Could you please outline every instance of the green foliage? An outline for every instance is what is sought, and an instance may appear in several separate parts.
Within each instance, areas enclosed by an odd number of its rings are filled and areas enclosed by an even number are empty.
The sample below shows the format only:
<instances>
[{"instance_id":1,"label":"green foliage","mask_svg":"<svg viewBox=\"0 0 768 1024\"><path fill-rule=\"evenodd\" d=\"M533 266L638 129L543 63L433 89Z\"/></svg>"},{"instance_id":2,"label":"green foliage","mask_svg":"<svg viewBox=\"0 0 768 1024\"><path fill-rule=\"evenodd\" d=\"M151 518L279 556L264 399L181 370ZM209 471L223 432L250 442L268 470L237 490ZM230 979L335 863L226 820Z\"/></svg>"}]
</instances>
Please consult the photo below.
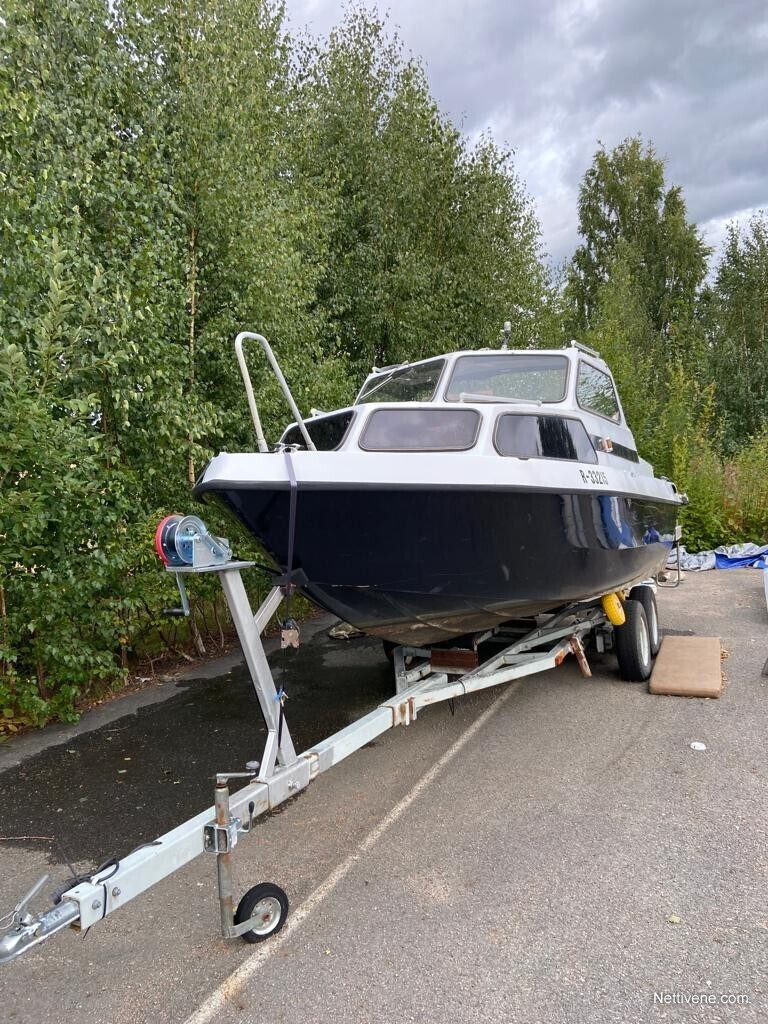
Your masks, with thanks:
<instances>
[{"instance_id":1,"label":"green foliage","mask_svg":"<svg viewBox=\"0 0 768 1024\"><path fill-rule=\"evenodd\" d=\"M175 255L159 148L139 126L142 113L136 70L119 42L106 8L95 0L79 0L61 9L12 3L4 8L0 94L8 103L0 140L2 168L8 168L0 201L0 221L6 258L0 264L0 524L0 609L2 619L0 674L11 705L35 722L71 714L75 697L93 684L119 678L124 670L124 606L131 569L122 540L141 501L139 485L151 450L156 462L146 473L147 484L167 494L183 411L173 345L166 342L178 306L171 271Z\"/></svg>"},{"instance_id":2,"label":"green foliage","mask_svg":"<svg viewBox=\"0 0 768 1024\"><path fill-rule=\"evenodd\" d=\"M661 373L659 339L648 317L645 305L639 293L634 251L620 240L610 267L610 275L600 291L598 307L594 316L594 327L583 336L586 344L596 349L611 367L622 402L625 415L632 428L638 446L645 454L651 450L655 436L664 384L659 378Z\"/></svg>"},{"instance_id":3,"label":"green foliage","mask_svg":"<svg viewBox=\"0 0 768 1024\"><path fill-rule=\"evenodd\" d=\"M768 532L768 511L765 500L764 446L768 416L768 223L763 214L754 217L745 231L732 224L713 286L703 287L708 253L694 225L688 223L681 188L665 185L663 161L636 137L608 152L601 147L584 177L579 196L580 227L583 239L572 260L564 293L565 316L590 346L597 348L612 368L628 420L642 454L689 495L690 503L680 515L688 548L693 550L762 537ZM722 460L738 451L731 463ZM756 437L739 451L751 434Z\"/></svg>"},{"instance_id":4,"label":"green foliage","mask_svg":"<svg viewBox=\"0 0 768 1024\"><path fill-rule=\"evenodd\" d=\"M742 448L732 461L723 461L703 423L693 424L698 440L693 445L677 446L676 459L679 472L675 478L691 499L681 516L686 546L692 551L711 549L723 544L750 542L761 544L768 543L768 430L763 431Z\"/></svg>"},{"instance_id":5,"label":"green foliage","mask_svg":"<svg viewBox=\"0 0 768 1024\"><path fill-rule=\"evenodd\" d=\"M700 314L707 333L710 374L717 385L718 403L726 448L730 453L768 423L768 217L764 212L754 215L745 227L734 224L729 225L724 249L712 287L705 291L700 304Z\"/></svg>"},{"instance_id":6,"label":"green foliage","mask_svg":"<svg viewBox=\"0 0 768 1024\"><path fill-rule=\"evenodd\" d=\"M690 551L719 546L728 535L725 506L725 479L713 439L714 409L713 388L699 384L678 362L668 369L664 395L654 408L653 415L645 422L646 442L644 453L654 464L656 472L672 479L680 490L689 496L689 504L682 509L680 519L684 532L685 542Z\"/></svg>"},{"instance_id":7,"label":"green foliage","mask_svg":"<svg viewBox=\"0 0 768 1024\"><path fill-rule=\"evenodd\" d=\"M380 19L354 7L331 36L326 50L309 49L303 53L300 86L306 119L303 173L306 178L314 168L321 190L330 198L328 242L317 296L327 314L328 344L349 360L358 375L378 365L427 356L458 345L474 347L496 342L504 319L513 321L516 339L528 345L536 336L549 293L548 277L540 259L538 227L528 199L514 174L509 155L485 139L469 150L460 133L442 117L428 91L423 69L414 61L405 59L397 39L388 39Z\"/></svg>"},{"instance_id":8,"label":"green foliage","mask_svg":"<svg viewBox=\"0 0 768 1024\"><path fill-rule=\"evenodd\" d=\"M712 286L700 292L708 253L687 217L681 189L666 186L662 161L636 138L596 155L579 195L582 242L563 285L545 266L536 216L508 152L486 137L471 145L437 109L419 61L409 58L375 13L352 7L324 45L298 45L286 35L279 0L70 0L62 6L7 0L0 23L0 719L0 733L75 715L79 701L122 682L133 660L220 642L229 628L214 579L195 581L191 619L170 623L161 610L177 600L172 579L160 570L151 546L155 523L168 511L188 508L190 483L212 453L253 447L252 430L231 344L238 330L255 327L271 339L301 409L348 404L369 366L496 343L502 321L511 320L514 346L559 345L574 327L611 363L642 451L692 495L685 517L689 547L766 536L768 225L761 214L744 231L734 226ZM288 418L282 397L258 350L253 351L254 386L268 436L275 440ZM257 555L252 540L210 510L210 527L231 536L242 557Z\"/></svg>"},{"instance_id":9,"label":"green foliage","mask_svg":"<svg viewBox=\"0 0 768 1024\"><path fill-rule=\"evenodd\" d=\"M738 534L738 539L759 544L768 543L768 424L737 453L725 474L729 486L729 503L732 523Z\"/></svg>"},{"instance_id":10,"label":"green foliage","mask_svg":"<svg viewBox=\"0 0 768 1024\"><path fill-rule=\"evenodd\" d=\"M10 0L3 9L0 73L0 234L5 258L0 263L0 704L6 729L74 714L76 703L97 689L119 684L132 658L203 645L227 630L213 581L196 581L193 618L182 626L162 618L161 609L176 600L171 580L158 569L151 543L154 524L168 510L188 507L188 485L211 453L253 446L249 419L231 341L243 327L256 327L272 339L301 408L347 404L372 363L494 341L501 321L511 319L521 342L556 329L549 280L539 255L538 225L506 153L486 139L471 150L435 107L419 64L406 58L375 15L352 10L324 48L297 47L284 35L282 6L269 0L72 0L62 8ZM268 435L275 439L288 417L282 398L260 355L253 354L254 385ZM239 552L252 553L249 538L235 534Z\"/></svg>"},{"instance_id":11,"label":"green foliage","mask_svg":"<svg viewBox=\"0 0 768 1024\"><path fill-rule=\"evenodd\" d=\"M672 330L672 324L688 321L693 314L697 291L706 275L708 250L694 225L688 222L685 204L680 186L665 186L663 162L650 145L644 147L641 138L635 137L626 140L609 153L601 146L584 177L579 194L579 225L584 241L577 249L570 268L569 285L576 328L582 330L593 326L600 305L600 290L609 279L619 244L624 248L623 258L631 261L635 268L637 293L653 330L665 340L667 354L672 358L684 358L687 354Z\"/></svg>"}]
</instances>

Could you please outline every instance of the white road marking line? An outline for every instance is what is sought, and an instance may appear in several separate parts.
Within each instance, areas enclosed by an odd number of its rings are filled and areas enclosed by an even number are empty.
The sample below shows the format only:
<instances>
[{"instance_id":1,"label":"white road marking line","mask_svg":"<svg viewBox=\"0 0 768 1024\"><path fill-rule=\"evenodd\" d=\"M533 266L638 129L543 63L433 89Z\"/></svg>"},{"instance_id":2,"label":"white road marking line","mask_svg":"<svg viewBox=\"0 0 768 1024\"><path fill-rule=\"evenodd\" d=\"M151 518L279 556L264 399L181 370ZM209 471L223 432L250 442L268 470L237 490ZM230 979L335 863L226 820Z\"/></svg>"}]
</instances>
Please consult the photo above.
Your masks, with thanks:
<instances>
[{"instance_id":1,"label":"white road marking line","mask_svg":"<svg viewBox=\"0 0 768 1024\"><path fill-rule=\"evenodd\" d=\"M435 779L446 765L455 757L521 684L525 680L520 680L507 686L499 696L454 743L362 841L356 850L343 861L336 868L289 917L281 932L274 938L266 941L217 987L198 1009L187 1018L184 1024L205 1024L227 1007L227 1003L242 989L245 984L291 937L318 905L334 890L361 858L404 813Z\"/></svg>"}]
</instances>

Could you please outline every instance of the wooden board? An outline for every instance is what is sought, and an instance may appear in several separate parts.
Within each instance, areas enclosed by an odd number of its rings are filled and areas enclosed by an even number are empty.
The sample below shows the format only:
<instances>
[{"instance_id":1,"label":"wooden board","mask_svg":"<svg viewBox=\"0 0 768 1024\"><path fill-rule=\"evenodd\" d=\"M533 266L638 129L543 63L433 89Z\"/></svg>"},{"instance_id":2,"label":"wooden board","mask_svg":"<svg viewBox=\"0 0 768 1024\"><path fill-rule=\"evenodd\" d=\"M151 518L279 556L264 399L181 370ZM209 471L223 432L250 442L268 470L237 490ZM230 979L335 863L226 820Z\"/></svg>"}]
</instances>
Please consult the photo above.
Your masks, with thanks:
<instances>
[{"instance_id":1,"label":"wooden board","mask_svg":"<svg viewBox=\"0 0 768 1024\"><path fill-rule=\"evenodd\" d=\"M721 651L720 637L680 636L665 636L650 678L649 689L651 693L682 696L718 698L722 692Z\"/></svg>"}]
</instances>

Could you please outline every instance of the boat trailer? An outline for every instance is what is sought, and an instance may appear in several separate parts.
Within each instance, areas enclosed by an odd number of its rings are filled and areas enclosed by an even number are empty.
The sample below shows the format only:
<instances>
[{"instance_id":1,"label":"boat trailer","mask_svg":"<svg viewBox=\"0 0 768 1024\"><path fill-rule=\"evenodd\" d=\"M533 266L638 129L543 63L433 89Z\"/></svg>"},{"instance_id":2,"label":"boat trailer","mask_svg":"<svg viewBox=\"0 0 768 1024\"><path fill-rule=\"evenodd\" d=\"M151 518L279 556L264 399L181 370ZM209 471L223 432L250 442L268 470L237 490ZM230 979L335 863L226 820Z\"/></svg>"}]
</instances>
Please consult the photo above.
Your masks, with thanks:
<instances>
[{"instance_id":1,"label":"boat trailer","mask_svg":"<svg viewBox=\"0 0 768 1024\"><path fill-rule=\"evenodd\" d=\"M471 649L397 647L393 653L397 694L369 713L298 755L284 713L285 694L275 686L261 638L292 584L274 586L254 614L241 575L257 563L233 559L227 542L211 536L197 517L172 516L162 522L156 539L168 572L175 575L183 606L175 614L190 614L184 579L189 575L215 573L220 581L254 686L268 734L260 760L248 762L242 770L216 774L214 805L119 860L110 861L89 875L77 877L70 888L60 886L53 906L38 915L29 907L49 877L44 875L11 912L0 920L0 963L7 963L66 927L85 931L204 852L216 858L222 937L258 943L279 931L288 913L288 898L281 888L265 881L248 890L235 908L232 854L240 838L251 831L257 818L302 792L312 780L393 727L413 724L422 708L551 669L573 653L585 675L591 675L582 643L593 632L599 652L611 645L611 607L597 599L592 603L569 606L530 630L530 623L504 625L474 637ZM297 628L293 622L284 622L282 646L298 646ZM481 662L477 646L489 641L502 644L501 651ZM231 794L230 780L249 780L242 788Z\"/></svg>"}]
</instances>

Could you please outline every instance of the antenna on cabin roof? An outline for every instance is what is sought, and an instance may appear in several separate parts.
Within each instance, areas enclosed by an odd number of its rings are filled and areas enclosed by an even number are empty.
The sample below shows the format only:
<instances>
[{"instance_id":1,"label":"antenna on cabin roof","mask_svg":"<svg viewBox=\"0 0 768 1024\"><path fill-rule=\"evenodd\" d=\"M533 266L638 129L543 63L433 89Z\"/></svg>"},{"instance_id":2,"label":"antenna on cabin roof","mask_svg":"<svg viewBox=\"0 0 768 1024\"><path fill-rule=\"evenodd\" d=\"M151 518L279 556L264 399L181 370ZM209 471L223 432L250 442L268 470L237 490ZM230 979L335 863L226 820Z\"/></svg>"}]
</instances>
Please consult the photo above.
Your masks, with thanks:
<instances>
[{"instance_id":1,"label":"antenna on cabin roof","mask_svg":"<svg viewBox=\"0 0 768 1024\"><path fill-rule=\"evenodd\" d=\"M510 320L504 321L502 332L502 340L501 349L508 351L512 325Z\"/></svg>"}]
</instances>

